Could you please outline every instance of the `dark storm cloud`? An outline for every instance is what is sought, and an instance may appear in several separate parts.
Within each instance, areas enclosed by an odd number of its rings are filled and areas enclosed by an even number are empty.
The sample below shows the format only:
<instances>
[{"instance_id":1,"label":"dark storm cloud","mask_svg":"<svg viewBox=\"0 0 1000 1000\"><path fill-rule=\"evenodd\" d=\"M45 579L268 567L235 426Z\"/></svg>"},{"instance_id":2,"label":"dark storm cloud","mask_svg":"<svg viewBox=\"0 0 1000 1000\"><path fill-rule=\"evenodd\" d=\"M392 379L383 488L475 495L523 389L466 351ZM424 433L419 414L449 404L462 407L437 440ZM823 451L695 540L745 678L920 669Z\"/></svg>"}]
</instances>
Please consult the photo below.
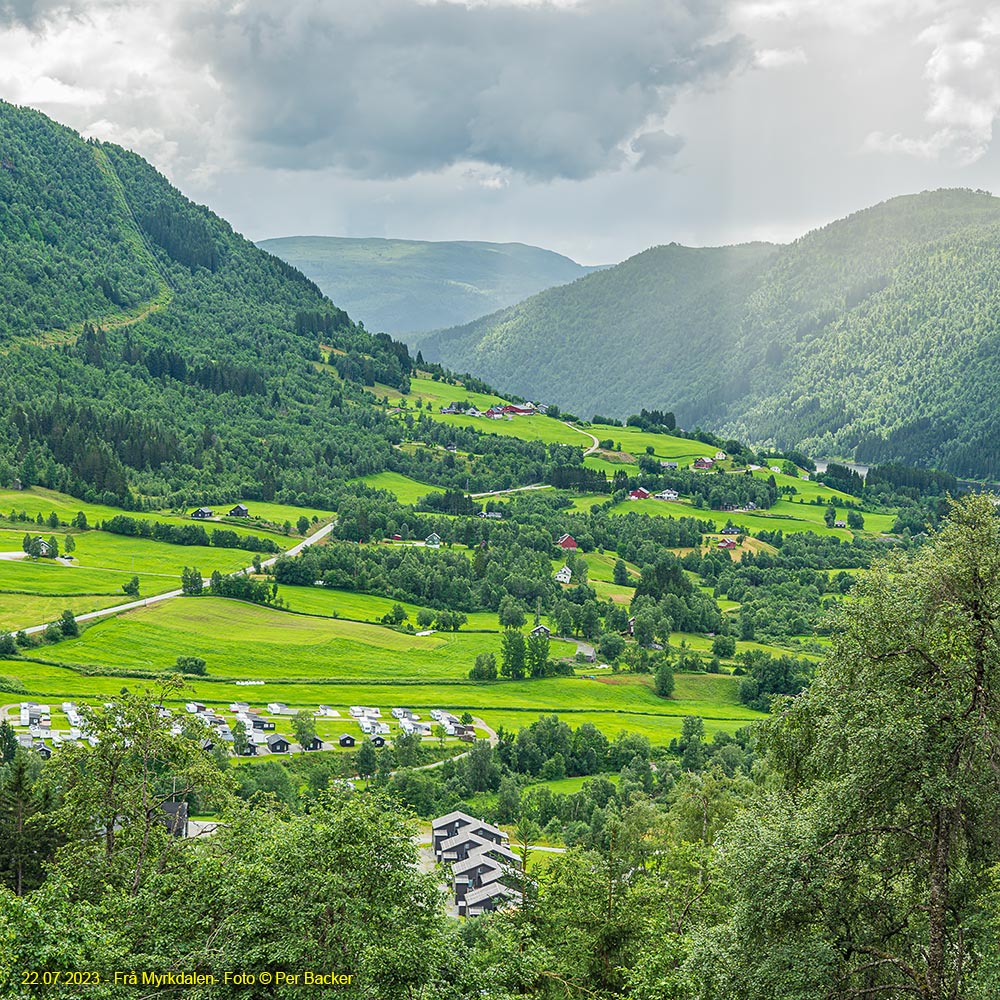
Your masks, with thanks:
<instances>
[{"instance_id":1,"label":"dark storm cloud","mask_svg":"<svg viewBox=\"0 0 1000 1000\"><path fill-rule=\"evenodd\" d=\"M679 88L722 77L749 58L741 38L724 35L723 0L585 0L577 5L420 3L415 0L368 0L364 3L255 0L217 0L184 8L177 54L206 68L221 87L238 143L257 165L297 169L335 167L361 177L403 177L465 161L477 161L518 171L533 179L586 178L633 160L658 162L677 151L681 142L658 129Z\"/></svg>"}]
</instances>

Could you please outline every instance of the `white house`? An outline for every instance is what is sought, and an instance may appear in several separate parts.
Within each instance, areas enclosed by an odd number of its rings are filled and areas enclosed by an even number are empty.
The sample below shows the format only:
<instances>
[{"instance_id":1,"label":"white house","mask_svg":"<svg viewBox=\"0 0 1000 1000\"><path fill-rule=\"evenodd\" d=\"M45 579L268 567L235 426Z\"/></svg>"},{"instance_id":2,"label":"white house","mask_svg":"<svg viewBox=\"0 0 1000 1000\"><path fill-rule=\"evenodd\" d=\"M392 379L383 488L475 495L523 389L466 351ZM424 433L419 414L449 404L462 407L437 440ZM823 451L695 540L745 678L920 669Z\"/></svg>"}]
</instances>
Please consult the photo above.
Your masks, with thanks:
<instances>
[{"instance_id":1,"label":"white house","mask_svg":"<svg viewBox=\"0 0 1000 1000\"><path fill-rule=\"evenodd\" d=\"M572 572L569 567L564 565L554 574L554 578L557 583L564 584L570 584L572 577Z\"/></svg>"}]
</instances>

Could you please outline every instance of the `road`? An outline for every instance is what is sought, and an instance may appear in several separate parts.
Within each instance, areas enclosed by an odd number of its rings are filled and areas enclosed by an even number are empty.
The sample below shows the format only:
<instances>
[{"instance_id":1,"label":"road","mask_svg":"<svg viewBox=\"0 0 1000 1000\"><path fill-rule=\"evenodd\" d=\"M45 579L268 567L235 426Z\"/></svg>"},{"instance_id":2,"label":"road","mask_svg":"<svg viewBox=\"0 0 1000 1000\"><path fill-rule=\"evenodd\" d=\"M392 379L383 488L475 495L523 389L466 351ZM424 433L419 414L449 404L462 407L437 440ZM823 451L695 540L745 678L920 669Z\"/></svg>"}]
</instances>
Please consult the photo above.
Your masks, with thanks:
<instances>
[{"instance_id":1,"label":"road","mask_svg":"<svg viewBox=\"0 0 1000 1000\"><path fill-rule=\"evenodd\" d=\"M183 595L181 588L146 598L129 602L77 616L75 621L82 623L122 612L151 605ZM282 556L293 557L301 553L303 549L327 536L334 528L336 521L331 521L290 549L261 562L262 568L270 567ZM44 631L50 623L46 622L23 630L27 634L36 634ZM251 564L238 572L254 571L255 567Z\"/></svg>"},{"instance_id":2,"label":"road","mask_svg":"<svg viewBox=\"0 0 1000 1000\"><path fill-rule=\"evenodd\" d=\"M597 451L600 447L599 440L596 436L575 426L574 425L564 421L559 421L576 432L583 434L591 439L592 444L584 453L585 456Z\"/></svg>"}]
</instances>

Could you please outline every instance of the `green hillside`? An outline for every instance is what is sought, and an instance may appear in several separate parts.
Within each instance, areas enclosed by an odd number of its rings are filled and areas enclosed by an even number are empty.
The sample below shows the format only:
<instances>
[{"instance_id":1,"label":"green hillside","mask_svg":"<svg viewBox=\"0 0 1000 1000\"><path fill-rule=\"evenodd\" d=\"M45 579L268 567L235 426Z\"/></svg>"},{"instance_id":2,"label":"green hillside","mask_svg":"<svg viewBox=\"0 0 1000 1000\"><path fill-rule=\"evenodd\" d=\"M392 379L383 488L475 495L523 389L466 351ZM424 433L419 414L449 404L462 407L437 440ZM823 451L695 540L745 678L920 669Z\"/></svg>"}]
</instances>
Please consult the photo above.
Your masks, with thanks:
<instances>
[{"instance_id":1,"label":"green hillside","mask_svg":"<svg viewBox=\"0 0 1000 1000\"><path fill-rule=\"evenodd\" d=\"M322 290L368 328L397 335L417 333L463 323L505 307L552 286L570 283L594 270L552 251L517 243L505 244L469 241L437 242L389 239L294 236L261 241L258 245L296 267L316 282Z\"/></svg>"},{"instance_id":2,"label":"green hillside","mask_svg":"<svg viewBox=\"0 0 1000 1000\"><path fill-rule=\"evenodd\" d=\"M1000 475L1000 450L993 440L998 357L1000 200L980 191L946 190L893 199L811 233L789 245L692 249L674 245L656 248L567 287L548 290L516 306L463 327L438 332L420 343L426 357L477 371L528 397L555 401L577 412L626 416L647 404L675 411L680 424L709 426L738 438L835 457L941 466L963 476Z\"/></svg>"},{"instance_id":3,"label":"green hillside","mask_svg":"<svg viewBox=\"0 0 1000 1000\"><path fill-rule=\"evenodd\" d=\"M224 220L188 200L141 158L114 145L86 141L37 112L0 103L0 356L0 410L6 418L0 431L0 487L41 485L95 503L146 510L242 499L331 509L340 493L369 490L358 480L389 471L437 487L486 491L539 477L538 450L514 440L471 444L469 461L488 450L492 458L473 469L450 457L398 448L408 430L381 407L375 393L409 391L413 363L405 345L356 325L301 272L242 238Z\"/></svg>"}]
</instances>

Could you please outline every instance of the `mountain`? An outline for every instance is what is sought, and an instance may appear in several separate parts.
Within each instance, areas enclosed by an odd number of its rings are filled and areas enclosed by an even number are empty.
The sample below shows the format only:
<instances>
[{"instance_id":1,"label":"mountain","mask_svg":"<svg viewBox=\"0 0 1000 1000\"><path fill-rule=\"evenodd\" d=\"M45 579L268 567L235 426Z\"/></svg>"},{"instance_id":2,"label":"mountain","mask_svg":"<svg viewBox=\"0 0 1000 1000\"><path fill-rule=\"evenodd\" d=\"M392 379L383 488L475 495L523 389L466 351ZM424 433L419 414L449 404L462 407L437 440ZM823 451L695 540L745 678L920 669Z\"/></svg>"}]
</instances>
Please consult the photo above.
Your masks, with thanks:
<instances>
[{"instance_id":1,"label":"mountain","mask_svg":"<svg viewBox=\"0 0 1000 1000\"><path fill-rule=\"evenodd\" d=\"M529 444L513 441L483 443L472 431L463 436L464 459L439 460L429 448L416 455L397 447L406 433L403 423L390 417L368 388L408 390L413 364L405 345L384 334L368 334L301 272L241 237L220 217L188 200L142 158L115 145L88 141L37 112L0 102L0 414L0 486L39 484L83 498L136 508L246 498L328 506L360 476L385 470L414 474L422 483L487 490L537 478L541 467ZM420 429L423 441L434 441L434 427ZM489 449L491 460L476 462Z\"/></svg>"},{"instance_id":2,"label":"mountain","mask_svg":"<svg viewBox=\"0 0 1000 1000\"><path fill-rule=\"evenodd\" d=\"M505 307L545 289L573 281L595 270L551 251L518 243L450 242L293 236L260 241L258 245L298 268L318 284L321 289L368 328L397 335L407 335L463 323Z\"/></svg>"},{"instance_id":3,"label":"mountain","mask_svg":"<svg viewBox=\"0 0 1000 1000\"><path fill-rule=\"evenodd\" d=\"M831 456L942 467L962 476L994 477L1000 474L1000 445L993 440L1000 378L1000 200L985 192L943 190L896 198L842 219L784 246L761 245L694 249L673 245L655 248L566 287L552 289L476 322L432 334L420 340L424 356L495 379L526 397L555 401L587 416L594 412L623 417L648 405L675 412L682 426L702 424L734 437Z\"/></svg>"}]
</instances>

